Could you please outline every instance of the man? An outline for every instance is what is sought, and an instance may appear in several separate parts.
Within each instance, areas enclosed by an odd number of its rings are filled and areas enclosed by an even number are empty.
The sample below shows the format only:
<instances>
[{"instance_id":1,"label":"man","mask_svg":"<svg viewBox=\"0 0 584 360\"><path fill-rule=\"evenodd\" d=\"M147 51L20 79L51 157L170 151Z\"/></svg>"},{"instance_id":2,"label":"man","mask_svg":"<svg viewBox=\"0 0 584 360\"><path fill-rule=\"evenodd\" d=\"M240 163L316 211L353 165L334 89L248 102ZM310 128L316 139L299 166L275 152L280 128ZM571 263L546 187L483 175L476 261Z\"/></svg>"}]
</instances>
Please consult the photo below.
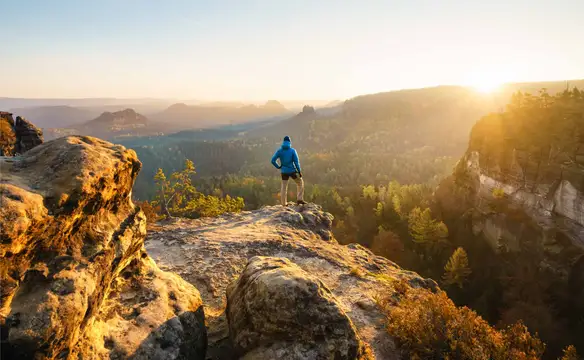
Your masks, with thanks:
<instances>
[{"instance_id":1,"label":"man","mask_svg":"<svg viewBox=\"0 0 584 360\"><path fill-rule=\"evenodd\" d=\"M297 204L302 205L307 203L303 200L304 190L304 184L300 167L298 155L295 149L291 147L291 140L289 136L285 136L281 147L276 151L271 160L271 162L276 168L281 170L281 179L282 179L280 196L282 205L287 206L287 191L289 178L291 178L295 181L297 188ZM279 158L280 163L276 162Z\"/></svg>"}]
</instances>

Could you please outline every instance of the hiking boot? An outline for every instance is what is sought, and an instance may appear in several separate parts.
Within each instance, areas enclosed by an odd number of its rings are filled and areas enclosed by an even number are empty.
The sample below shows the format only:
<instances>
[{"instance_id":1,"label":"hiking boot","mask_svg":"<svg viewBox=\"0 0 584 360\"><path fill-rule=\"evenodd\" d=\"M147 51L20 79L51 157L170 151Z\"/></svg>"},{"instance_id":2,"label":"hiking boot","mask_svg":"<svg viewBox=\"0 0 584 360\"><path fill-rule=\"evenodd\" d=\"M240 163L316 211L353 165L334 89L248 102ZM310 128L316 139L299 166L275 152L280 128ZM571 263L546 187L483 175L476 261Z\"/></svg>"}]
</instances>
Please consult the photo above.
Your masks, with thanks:
<instances>
[{"instance_id":1,"label":"hiking boot","mask_svg":"<svg viewBox=\"0 0 584 360\"><path fill-rule=\"evenodd\" d=\"M308 203L303 200L298 200L297 203L299 205L305 205Z\"/></svg>"}]
</instances>

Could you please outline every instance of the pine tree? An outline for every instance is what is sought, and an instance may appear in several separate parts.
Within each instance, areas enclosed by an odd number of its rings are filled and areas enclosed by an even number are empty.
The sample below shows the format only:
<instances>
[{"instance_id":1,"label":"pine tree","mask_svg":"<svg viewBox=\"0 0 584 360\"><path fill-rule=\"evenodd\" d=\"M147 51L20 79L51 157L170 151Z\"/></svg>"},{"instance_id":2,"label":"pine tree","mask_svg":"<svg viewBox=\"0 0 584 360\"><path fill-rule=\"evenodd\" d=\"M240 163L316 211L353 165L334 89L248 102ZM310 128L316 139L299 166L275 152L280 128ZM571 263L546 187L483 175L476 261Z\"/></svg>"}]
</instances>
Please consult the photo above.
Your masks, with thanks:
<instances>
[{"instance_id":1,"label":"pine tree","mask_svg":"<svg viewBox=\"0 0 584 360\"><path fill-rule=\"evenodd\" d=\"M170 191L170 183L167 179L166 176L160 167L155 175L154 179L158 189L156 199L156 203L161 206L161 210L163 215L169 218L172 217L169 211L168 207L168 203L171 199L168 199Z\"/></svg>"},{"instance_id":2,"label":"pine tree","mask_svg":"<svg viewBox=\"0 0 584 360\"><path fill-rule=\"evenodd\" d=\"M446 239L448 235L448 230L445 224L432 218L429 207L424 210L416 206L409 214L408 221L409 232L414 242L423 245L430 258L439 253L446 242Z\"/></svg>"},{"instance_id":3,"label":"pine tree","mask_svg":"<svg viewBox=\"0 0 584 360\"><path fill-rule=\"evenodd\" d=\"M227 212L239 212L244 208L245 204L242 197L233 198L228 195L224 197L213 195L205 195L197 191L192 182L192 175L195 174L195 167L192 161L187 159L183 170L173 173L168 180L162 169L158 169L154 179L158 189L156 199L156 205L160 205L162 214L168 217L177 216L193 218L213 216L217 216ZM221 190L212 188L209 192L218 192L220 196Z\"/></svg>"},{"instance_id":4,"label":"pine tree","mask_svg":"<svg viewBox=\"0 0 584 360\"><path fill-rule=\"evenodd\" d=\"M445 272L443 278L445 285L453 285L455 284L462 288L464 283L472 272L469 266L467 253L461 246L455 250L444 268Z\"/></svg>"},{"instance_id":5,"label":"pine tree","mask_svg":"<svg viewBox=\"0 0 584 360\"><path fill-rule=\"evenodd\" d=\"M172 210L175 212L180 212L180 210L185 208L190 201L197 199L200 195L192 183L192 176L196 173L194 163L190 160L186 158L183 171L175 172L171 175L172 184L173 202L172 200L173 205Z\"/></svg>"}]
</instances>

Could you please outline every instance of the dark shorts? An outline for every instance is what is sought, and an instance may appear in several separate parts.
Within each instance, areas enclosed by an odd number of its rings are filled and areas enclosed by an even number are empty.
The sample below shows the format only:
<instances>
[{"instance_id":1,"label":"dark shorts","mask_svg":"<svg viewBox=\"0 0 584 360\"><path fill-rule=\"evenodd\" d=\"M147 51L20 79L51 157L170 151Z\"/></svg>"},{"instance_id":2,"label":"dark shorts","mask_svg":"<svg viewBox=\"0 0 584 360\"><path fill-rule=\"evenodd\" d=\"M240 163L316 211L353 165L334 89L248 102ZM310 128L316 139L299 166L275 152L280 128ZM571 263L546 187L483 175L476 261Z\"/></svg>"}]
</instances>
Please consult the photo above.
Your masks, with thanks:
<instances>
[{"instance_id":1,"label":"dark shorts","mask_svg":"<svg viewBox=\"0 0 584 360\"><path fill-rule=\"evenodd\" d=\"M281 176L282 180L289 180L289 178L291 178L295 180L298 178L298 174L296 173L297 172L288 174L282 173Z\"/></svg>"}]
</instances>

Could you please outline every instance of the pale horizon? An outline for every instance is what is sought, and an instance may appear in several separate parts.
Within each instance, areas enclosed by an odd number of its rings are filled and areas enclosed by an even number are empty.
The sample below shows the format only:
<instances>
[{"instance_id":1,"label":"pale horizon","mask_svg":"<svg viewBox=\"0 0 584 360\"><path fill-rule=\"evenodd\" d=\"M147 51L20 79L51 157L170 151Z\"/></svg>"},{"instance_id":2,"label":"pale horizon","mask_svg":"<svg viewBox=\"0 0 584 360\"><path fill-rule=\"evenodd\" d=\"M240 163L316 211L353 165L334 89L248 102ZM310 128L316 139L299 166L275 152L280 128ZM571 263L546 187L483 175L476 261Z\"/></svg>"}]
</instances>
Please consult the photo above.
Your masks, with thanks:
<instances>
[{"instance_id":1,"label":"pale horizon","mask_svg":"<svg viewBox=\"0 0 584 360\"><path fill-rule=\"evenodd\" d=\"M336 101L370 93L445 85L472 86L487 90L502 83L584 79L584 48L578 45L584 27L579 16L584 13L584 1L564 0L553 2L512 0L499 3L454 0L445 4L427 0L401 1L323 1L316 3L305 1L217 1L210 4L198 1L106 1L87 3L65 0L54 3L24 0L0 5L0 11L7 20L0 35L2 64L0 70L3 85L0 96L14 98L63 99L99 98L204 101L260 102L272 99L280 101Z\"/></svg>"}]
</instances>

